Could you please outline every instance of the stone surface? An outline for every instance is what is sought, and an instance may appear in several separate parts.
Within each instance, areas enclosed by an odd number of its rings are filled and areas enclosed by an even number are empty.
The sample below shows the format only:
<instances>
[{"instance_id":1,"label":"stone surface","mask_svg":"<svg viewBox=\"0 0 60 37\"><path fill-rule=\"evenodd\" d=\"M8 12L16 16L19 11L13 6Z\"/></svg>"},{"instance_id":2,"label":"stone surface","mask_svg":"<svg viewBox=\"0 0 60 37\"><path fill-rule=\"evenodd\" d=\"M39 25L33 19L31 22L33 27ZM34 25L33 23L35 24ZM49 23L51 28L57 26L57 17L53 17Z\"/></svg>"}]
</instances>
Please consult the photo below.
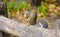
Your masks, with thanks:
<instances>
[{"instance_id":1,"label":"stone surface","mask_svg":"<svg viewBox=\"0 0 60 37\"><path fill-rule=\"evenodd\" d=\"M27 26L24 24L10 19L6 18L2 16L0 16L0 31L3 31L9 34L10 34L21 37L56 37L56 34L55 29L47 29L38 27L33 25Z\"/></svg>"},{"instance_id":2,"label":"stone surface","mask_svg":"<svg viewBox=\"0 0 60 37\"><path fill-rule=\"evenodd\" d=\"M0 15L2 15L8 17L7 8L7 6L5 2L0 1Z\"/></svg>"},{"instance_id":3,"label":"stone surface","mask_svg":"<svg viewBox=\"0 0 60 37\"><path fill-rule=\"evenodd\" d=\"M35 25L42 28L48 28L48 20L46 19L39 19L36 23Z\"/></svg>"},{"instance_id":4,"label":"stone surface","mask_svg":"<svg viewBox=\"0 0 60 37\"><path fill-rule=\"evenodd\" d=\"M0 33L0 37L3 37L1 31Z\"/></svg>"},{"instance_id":5,"label":"stone surface","mask_svg":"<svg viewBox=\"0 0 60 37\"><path fill-rule=\"evenodd\" d=\"M55 23L55 28L56 26L55 30L56 28L57 37L60 37L60 32L59 34L60 30L60 19L58 19Z\"/></svg>"}]
</instances>

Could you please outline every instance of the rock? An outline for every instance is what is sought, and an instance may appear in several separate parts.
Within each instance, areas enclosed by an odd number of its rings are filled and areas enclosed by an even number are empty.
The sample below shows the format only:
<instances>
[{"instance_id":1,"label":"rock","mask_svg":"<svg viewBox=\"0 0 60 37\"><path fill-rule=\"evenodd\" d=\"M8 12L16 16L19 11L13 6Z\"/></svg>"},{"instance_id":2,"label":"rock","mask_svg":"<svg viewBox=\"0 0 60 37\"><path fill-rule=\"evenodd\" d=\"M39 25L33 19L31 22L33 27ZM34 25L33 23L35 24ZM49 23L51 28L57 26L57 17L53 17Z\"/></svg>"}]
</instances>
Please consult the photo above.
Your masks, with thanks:
<instances>
[{"instance_id":1,"label":"rock","mask_svg":"<svg viewBox=\"0 0 60 37\"><path fill-rule=\"evenodd\" d=\"M39 19L36 23L35 25L42 28L48 28L48 20L46 19Z\"/></svg>"},{"instance_id":2,"label":"rock","mask_svg":"<svg viewBox=\"0 0 60 37\"><path fill-rule=\"evenodd\" d=\"M55 26L56 32L58 36L59 37L60 37L60 19L59 19L55 22Z\"/></svg>"},{"instance_id":3,"label":"rock","mask_svg":"<svg viewBox=\"0 0 60 37\"><path fill-rule=\"evenodd\" d=\"M32 30L35 31L36 37L39 35L41 35L39 37L57 37L55 36L55 30L54 29L45 29L45 28L35 27L35 26L29 26L29 28ZM39 30L40 32L38 32ZM39 33L41 33L39 34ZM36 31L35 30L36 30ZM37 33L36 33L37 32ZM33 36L34 37L34 36Z\"/></svg>"},{"instance_id":4,"label":"rock","mask_svg":"<svg viewBox=\"0 0 60 37\"><path fill-rule=\"evenodd\" d=\"M58 20L57 19L55 23L56 29L57 27L60 31L60 19L59 19Z\"/></svg>"},{"instance_id":5,"label":"rock","mask_svg":"<svg viewBox=\"0 0 60 37\"><path fill-rule=\"evenodd\" d=\"M1 0L0 0L1 3L3 1Z\"/></svg>"},{"instance_id":6,"label":"rock","mask_svg":"<svg viewBox=\"0 0 60 37\"><path fill-rule=\"evenodd\" d=\"M27 26L22 23L12 20L2 16L0 16L0 31L4 31L5 33L10 34L10 36L14 35L12 36L23 37L56 37L55 30L53 29L46 29L38 27L33 25Z\"/></svg>"},{"instance_id":7,"label":"rock","mask_svg":"<svg viewBox=\"0 0 60 37\"><path fill-rule=\"evenodd\" d=\"M20 37L20 33L18 31L19 30L21 29L21 32L26 26L21 23L19 23L13 20L8 19L2 16L0 16L1 17L0 20L0 30L1 30L7 33L14 35L19 35ZM10 21L9 22L9 20L10 20ZM16 30L17 29L17 32Z\"/></svg>"},{"instance_id":8,"label":"rock","mask_svg":"<svg viewBox=\"0 0 60 37\"><path fill-rule=\"evenodd\" d=\"M6 3L4 2L0 2L0 15L2 15L8 17L7 8Z\"/></svg>"},{"instance_id":9,"label":"rock","mask_svg":"<svg viewBox=\"0 0 60 37\"><path fill-rule=\"evenodd\" d=\"M0 37L3 37L1 31L0 33Z\"/></svg>"}]
</instances>

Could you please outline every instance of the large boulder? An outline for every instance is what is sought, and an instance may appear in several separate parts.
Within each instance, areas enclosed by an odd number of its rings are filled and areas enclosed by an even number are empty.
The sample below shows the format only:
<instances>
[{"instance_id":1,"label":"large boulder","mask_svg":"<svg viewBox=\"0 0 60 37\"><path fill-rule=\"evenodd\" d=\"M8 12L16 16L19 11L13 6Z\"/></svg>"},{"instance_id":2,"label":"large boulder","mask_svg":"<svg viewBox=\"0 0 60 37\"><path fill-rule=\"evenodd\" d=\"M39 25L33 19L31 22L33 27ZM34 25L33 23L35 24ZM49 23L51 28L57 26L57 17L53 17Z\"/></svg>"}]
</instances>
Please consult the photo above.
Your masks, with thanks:
<instances>
[{"instance_id":1,"label":"large boulder","mask_svg":"<svg viewBox=\"0 0 60 37\"><path fill-rule=\"evenodd\" d=\"M3 37L1 31L0 33L0 37Z\"/></svg>"},{"instance_id":2,"label":"large boulder","mask_svg":"<svg viewBox=\"0 0 60 37\"><path fill-rule=\"evenodd\" d=\"M25 24L12 20L2 16L0 16L0 31L4 32L11 35L10 36L14 35L12 36L25 37L56 37L56 34L54 29L46 29L38 27L33 25L27 26ZM5 37L7 37L6 35Z\"/></svg>"},{"instance_id":3,"label":"large boulder","mask_svg":"<svg viewBox=\"0 0 60 37\"><path fill-rule=\"evenodd\" d=\"M42 28L48 28L48 20L46 19L41 19L37 20L37 21L35 25Z\"/></svg>"},{"instance_id":4,"label":"large boulder","mask_svg":"<svg viewBox=\"0 0 60 37\"><path fill-rule=\"evenodd\" d=\"M56 26L55 30L57 34L58 37L60 37L60 32L59 34L60 30L60 19L58 19L55 23L55 28Z\"/></svg>"}]
</instances>

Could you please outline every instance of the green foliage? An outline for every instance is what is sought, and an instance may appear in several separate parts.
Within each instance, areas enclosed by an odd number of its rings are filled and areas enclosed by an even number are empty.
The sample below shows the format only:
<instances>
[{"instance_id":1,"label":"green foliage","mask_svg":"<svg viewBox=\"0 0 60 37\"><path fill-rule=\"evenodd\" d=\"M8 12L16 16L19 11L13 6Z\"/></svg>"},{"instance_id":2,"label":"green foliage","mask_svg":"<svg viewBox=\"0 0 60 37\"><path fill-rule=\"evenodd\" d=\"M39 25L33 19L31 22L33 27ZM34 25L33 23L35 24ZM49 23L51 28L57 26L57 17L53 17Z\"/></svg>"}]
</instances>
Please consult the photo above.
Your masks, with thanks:
<instances>
[{"instance_id":1,"label":"green foliage","mask_svg":"<svg viewBox=\"0 0 60 37\"><path fill-rule=\"evenodd\" d=\"M20 2L19 5L20 8L23 9L27 8L27 3L25 2Z\"/></svg>"},{"instance_id":2,"label":"green foliage","mask_svg":"<svg viewBox=\"0 0 60 37\"><path fill-rule=\"evenodd\" d=\"M8 11L13 10L13 11L17 11L18 8L17 3L18 2L7 2L7 7Z\"/></svg>"},{"instance_id":3,"label":"green foliage","mask_svg":"<svg viewBox=\"0 0 60 37\"><path fill-rule=\"evenodd\" d=\"M9 0L3 0L3 2L7 2Z\"/></svg>"},{"instance_id":4,"label":"green foliage","mask_svg":"<svg viewBox=\"0 0 60 37\"><path fill-rule=\"evenodd\" d=\"M11 11L9 10L14 10L15 12L19 9L18 8L22 9L22 10L26 8L27 9L31 9L31 6L28 6L27 2L23 2L25 1L21 2L7 2L7 9L9 13Z\"/></svg>"},{"instance_id":5,"label":"green foliage","mask_svg":"<svg viewBox=\"0 0 60 37\"><path fill-rule=\"evenodd\" d=\"M10 12L12 8L12 3L11 2L7 2L7 8L8 18L12 17L11 16L11 13Z\"/></svg>"},{"instance_id":6,"label":"green foliage","mask_svg":"<svg viewBox=\"0 0 60 37\"><path fill-rule=\"evenodd\" d=\"M48 11L48 7L46 6L49 6L45 3L44 5L38 6L38 11L45 16L46 16Z\"/></svg>"},{"instance_id":7,"label":"green foliage","mask_svg":"<svg viewBox=\"0 0 60 37\"><path fill-rule=\"evenodd\" d=\"M23 2L25 1L21 2L6 2L7 6L8 15L10 18L11 14L10 11L13 10L15 12L17 12L18 8L23 9L21 10L26 9L30 9L31 7L32 6L28 6L27 2Z\"/></svg>"},{"instance_id":8,"label":"green foliage","mask_svg":"<svg viewBox=\"0 0 60 37\"><path fill-rule=\"evenodd\" d=\"M17 2L6 2L7 6L8 17L9 17L11 16L11 12L9 11L14 10L12 11L17 12L18 8Z\"/></svg>"},{"instance_id":9,"label":"green foliage","mask_svg":"<svg viewBox=\"0 0 60 37\"><path fill-rule=\"evenodd\" d=\"M42 6L38 6L38 11L41 12L42 10Z\"/></svg>"},{"instance_id":10,"label":"green foliage","mask_svg":"<svg viewBox=\"0 0 60 37\"><path fill-rule=\"evenodd\" d=\"M22 2L21 2L18 4L20 9L23 9L21 10L26 9L31 9L31 6L28 6L28 3L24 1Z\"/></svg>"}]
</instances>

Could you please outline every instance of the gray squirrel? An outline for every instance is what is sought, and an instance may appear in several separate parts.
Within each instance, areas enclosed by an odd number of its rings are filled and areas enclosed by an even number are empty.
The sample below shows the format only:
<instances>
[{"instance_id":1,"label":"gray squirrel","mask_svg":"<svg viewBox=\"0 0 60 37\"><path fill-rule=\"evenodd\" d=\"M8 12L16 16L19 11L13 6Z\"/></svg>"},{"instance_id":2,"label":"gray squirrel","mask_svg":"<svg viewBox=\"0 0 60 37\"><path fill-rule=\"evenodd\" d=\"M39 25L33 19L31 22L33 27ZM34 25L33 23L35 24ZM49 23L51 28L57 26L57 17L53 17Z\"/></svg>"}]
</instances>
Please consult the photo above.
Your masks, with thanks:
<instances>
[{"instance_id":1,"label":"gray squirrel","mask_svg":"<svg viewBox=\"0 0 60 37\"><path fill-rule=\"evenodd\" d=\"M31 11L28 10L24 12L24 15L25 19L29 24L34 25L36 22L37 14L34 8L33 7Z\"/></svg>"}]
</instances>

